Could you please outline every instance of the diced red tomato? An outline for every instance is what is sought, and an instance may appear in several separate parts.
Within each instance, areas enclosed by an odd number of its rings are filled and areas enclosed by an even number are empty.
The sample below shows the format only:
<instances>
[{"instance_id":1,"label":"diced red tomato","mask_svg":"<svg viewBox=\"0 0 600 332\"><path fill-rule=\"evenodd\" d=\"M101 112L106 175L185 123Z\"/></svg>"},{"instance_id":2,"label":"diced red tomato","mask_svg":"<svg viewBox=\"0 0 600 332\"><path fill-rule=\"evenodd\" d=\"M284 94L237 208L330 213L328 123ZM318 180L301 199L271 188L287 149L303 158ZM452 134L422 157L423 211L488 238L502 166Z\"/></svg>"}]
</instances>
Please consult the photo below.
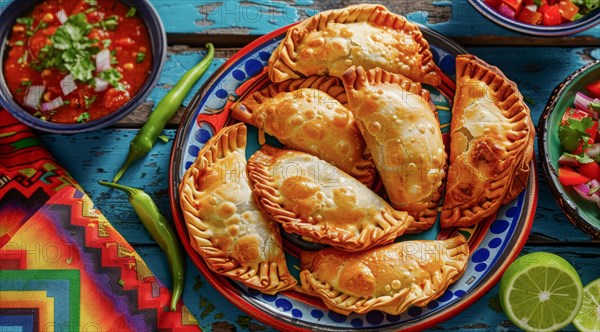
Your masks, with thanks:
<instances>
[{"instance_id":1,"label":"diced red tomato","mask_svg":"<svg viewBox=\"0 0 600 332\"><path fill-rule=\"evenodd\" d=\"M494 8L495 9L497 9L500 5L502 2L502 0L485 0L485 3Z\"/></svg>"},{"instance_id":2,"label":"diced red tomato","mask_svg":"<svg viewBox=\"0 0 600 332\"><path fill-rule=\"evenodd\" d=\"M600 80L598 80L587 85L586 88L592 95L595 98L600 98Z\"/></svg>"},{"instance_id":3,"label":"diced red tomato","mask_svg":"<svg viewBox=\"0 0 600 332\"><path fill-rule=\"evenodd\" d=\"M520 13L517 18L519 20L523 22L536 25L536 24L540 24L542 21L542 15L541 13L532 11L526 8L524 8Z\"/></svg>"},{"instance_id":4,"label":"diced red tomato","mask_svg":"<svg viewBox=\"0 0 600 332\"><path fill-rule=\"evenodd\" d=\"M574 4L569 0L561 0L558 5L561 16L563 18L569 21L573 21L576 15L579 11L579 7Z\"/></svg>"},{"instance_id":5,"label":"diced red tomato","mask_svg":"<svg viewBox=\"0 0 600 332\"><path fill-rule=\"evenodd\" d=\"M566 112L565 112L561 121L561 125L566 125L568 119L573 119L580 120L587 117L591 118L590 114L584 111L578 109L572 108L567 108ZM595 141L598 133L599 124L597 120L594 120L592 126L585 131L589 134L592 141Z\"/></svg>"},{"instance_id":6,"label":"diced red tomato","mask_svg":"<svg viewBox=\"0 0 600 332\"><path fill-rule=\"evenodd\" d=\"M584 164L579 167L579 171L583 176L600 181L600 165L596 162L589 162L591 163Z\"/></svg>"},{"instance_id":7,"label":"diced red tomato","mask_svg":"<svg viewBox=\"0 0 600 332\"><path fill-rule=\"evenodd\" d=\"M543 25L548 26L552 26L561 24L561 20L560 9L558 5L551 5L543 14Z\"/></svg>"},{"instance_id":8,"label":"diced red tomato","mask_svg":"<svg viewBox=\"0 0 600 332\"><path fill-rule=\"evenodd\" d=\"M590 178L587 177L578 173L569 167L564 166L559 168L558 172L559 174L559 182L566 186L574 185L586 183L590 181Z\"/></svg>"},{"instance_id":9,"label":"diced red tomato","mask_svg":"<svg viewBox=\"0 0 600 332\"><path fill-rule=\"evenodd\" d=\"M517 12L521 9L522 1L523 0L503 0L503 3L507 5L509 7L514 11Z\"/></svg>"},{"instance_id":10,"label":"diced red tomato","mask_svg":"<svg viewBox=\"0 0 600 332\"><path fill-rule=\"evenodd\" d=\"M580 141L579 147L570 153L574 154L578 155L582 153L583 151L583 145ZM588 142L588 145L594 144L594 140L593 140L590 138L589 137L587 144Z\"/></svg>"},{"instance_id":11,"label":"diced red tomato","mask_svg":"<svg viewBox=\"0 0 600 332\"><path fill-rule=\"evenodd\" d=\"M538 7L538 12L541 12L539 13L544 14L551 6L547 4L542 4L542 5Z\"/></svg>"}]
</instances>

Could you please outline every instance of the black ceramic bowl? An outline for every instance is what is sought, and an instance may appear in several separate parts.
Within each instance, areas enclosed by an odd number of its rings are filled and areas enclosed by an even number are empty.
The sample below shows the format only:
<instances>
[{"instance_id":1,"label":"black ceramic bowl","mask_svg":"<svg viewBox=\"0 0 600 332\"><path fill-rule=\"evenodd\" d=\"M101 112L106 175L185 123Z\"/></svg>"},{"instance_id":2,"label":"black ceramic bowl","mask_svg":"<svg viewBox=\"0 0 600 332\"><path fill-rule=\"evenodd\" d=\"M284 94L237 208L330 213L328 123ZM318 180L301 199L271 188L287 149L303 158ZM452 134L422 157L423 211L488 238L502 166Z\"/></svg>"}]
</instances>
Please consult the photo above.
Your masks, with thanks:
<instances>
[{"instance_id":1,"label":"black ceramic bowl","mask_svg":"<svg viewBox=\"0 0 600 332\"><path fill-rule=\"evenodd\" d=\"M122 119L143 102L149 95L158 81L166 56L167 50L166 35L163 25L157 12L148 0L121 0L125 5L135 7L138 14L142 19L148 31L151 43L151 49L153 57L153 61L150 74L138 92L124 105L115 111L101 118L89 122L74 124L63 124L48 122L35 117L13 100L12 95L8 88L2 67L0 70L0 105L5 108L14 116L22 122L31 127L42 131L58 133L77 133L90 131L106 127ZM15 0L0 13L0 57L3 65L8 47L5 42L8 38L17 18L28 14L40 0L29 1Z\"/></svg>"},{"instance_id":2,"label":"black ceramic bowl","mask_svg":"<svg viewBox=\"0 0 600 332\"><path fill-rule=\"evenodd\" d=\"M558 137L558 127L567 107L572 107L575 95L579 91L584 92L586 85L600 79L600 61L596 61L579 69L556 87L551 96L538 123L538 136L539 158L541 160L545 178L553 196L569 220L593 238L600 240L600 210L595 203L586 201L580 197L572 188L562 185L558 179L558 160L562 152Z\"/></svg>"}]
</instances>

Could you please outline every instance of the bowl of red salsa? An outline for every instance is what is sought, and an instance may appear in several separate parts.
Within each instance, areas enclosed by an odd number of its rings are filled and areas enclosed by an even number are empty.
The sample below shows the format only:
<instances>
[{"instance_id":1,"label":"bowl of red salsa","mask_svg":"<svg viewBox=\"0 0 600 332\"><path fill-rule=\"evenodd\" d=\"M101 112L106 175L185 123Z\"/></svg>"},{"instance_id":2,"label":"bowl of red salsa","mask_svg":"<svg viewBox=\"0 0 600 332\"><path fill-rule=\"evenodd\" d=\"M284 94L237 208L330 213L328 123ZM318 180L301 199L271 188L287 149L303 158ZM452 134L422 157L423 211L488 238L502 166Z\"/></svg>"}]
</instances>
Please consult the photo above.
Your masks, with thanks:
<instances>
[{"instance_id":1,"label":"bowl of red salsa","mask_svg":"<svg viewBox=\"0 0 600 332\"><path fill-rule=\"evenodd\" d=\"M21 1L15 1L0 13L0 32L2 63L0 74L0 104L21 121L38 130L61 133L77 133L106 127L120 120L142 103L148 96L158 80L166 55L166 35L158 14L147 0L128 1L110 0L47 0L30 2L26 7Z\"/></svg>"},{"instance_id":2,"label":"bowl of red salsa","mask_svg":"<svg viewBox=\"0 0 600 332\"><path fill-rule=\"evenodd\" d=\"M540 36L561 36L573 34L592 28L600 22L600 0L469 0L472 6L483 15L494 22L502 26L522 33Z\"/></svg>"}]
</instances>

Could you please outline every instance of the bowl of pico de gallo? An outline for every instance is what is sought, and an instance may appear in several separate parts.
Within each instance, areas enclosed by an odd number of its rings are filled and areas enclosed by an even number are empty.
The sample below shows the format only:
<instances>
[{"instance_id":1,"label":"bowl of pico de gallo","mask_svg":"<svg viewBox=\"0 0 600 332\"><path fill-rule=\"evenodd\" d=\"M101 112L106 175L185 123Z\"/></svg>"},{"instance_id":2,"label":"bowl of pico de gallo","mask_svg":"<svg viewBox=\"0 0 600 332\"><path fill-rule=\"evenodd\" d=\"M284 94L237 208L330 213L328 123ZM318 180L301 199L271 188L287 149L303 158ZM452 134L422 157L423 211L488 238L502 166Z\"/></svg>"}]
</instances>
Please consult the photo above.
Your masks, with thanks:
<instances>
[{"instance_id":1,"label":"bowl of pico de gallo","mask_svg":"<svg viewBox=\"0 0 600 332\"><path fill-rule=\"evenodd\" d=\"M475 9L490 20L506 28L523 33L538 36L563 36L578 33L600 24L600 0L468 0Z\"/></svg>"},{"instance_id":2,"label":"bowl of pico de gallo","mask_svg":"<svg viewBox=\"0 0 600 332\"><path fill-rule=\"evenodd\" d=\"M538 147L545 179L555 199L563 211L572 222L595 239L600 239L600 136L599 127L600 105L600 61L595 61L579 69L555 88L543 112L538 125Z\"/></svg>"},{"instance_id":3,"label":"bowl of pico de gallo","mask_svg":"<svg viewBox=\"0 0 600 332\"><path fill-rule=\"evenodd\" d=\"M165 30L156 11L148 0L45 0L28 2L14 1L0 13L0 52L2 61L0 71L0 105L22 122L35 129L58 133L78 133L107 127L125 117L147 98L156 84L166 57L167 47Z\"/></svg>"}]
</instances>

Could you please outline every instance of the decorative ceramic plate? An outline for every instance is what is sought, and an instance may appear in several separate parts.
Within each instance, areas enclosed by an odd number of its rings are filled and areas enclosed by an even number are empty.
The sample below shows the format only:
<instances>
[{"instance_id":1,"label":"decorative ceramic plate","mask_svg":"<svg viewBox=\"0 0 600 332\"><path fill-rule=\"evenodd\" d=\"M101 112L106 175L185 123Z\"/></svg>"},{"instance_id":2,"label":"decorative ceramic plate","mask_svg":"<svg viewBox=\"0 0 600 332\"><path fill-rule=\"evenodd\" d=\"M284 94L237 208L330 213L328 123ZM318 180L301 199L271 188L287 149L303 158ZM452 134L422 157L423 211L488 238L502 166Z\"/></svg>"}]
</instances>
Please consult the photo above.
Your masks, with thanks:
<instances>
[{"instance_id":1,"label":"decorative ceramic plate","mask_svg":"<svg viewBox=\"0 0 600 332\"><path fill-rule=\"evenodd\" d=\"M222 127L235 121L230 118L230 104L241 96L262 87L267 80L265 70L269 58L289 27L285 27L258 39L241 50L225 63L196 95L183 118L175 140L171 157L170 184L171 205L177 230L187 252L208 281L227 299L254 318L279 330L293 331L302 329L336 331L359 329L386 331L410 327L419 330L432 326L452 317L467 307L488 291L499 279L502 273L517 255L525 242L532 224L537 200L537 182L534 162L527 188L513 201L503 206L495 216L472 228L440 230L438 223L431 229L421 234L401 237L397 240L447 238L459 231L468 238L472 252L467 270L460 280L450 286L442 296L425 307L412 307L407 311L398 315L391 315L376 310L362 316L358 314L341 315L327 309L320 300L294 291L289 291L275 295L266 295L210 271L199 254L191 247L189 237L179 204L178 185L187 168L191 166L203 145ZM443 133L448 134L454 92L455 56L466 52L461 46L422 26L422 32L429 43L436 62L443 73L443 85L438 89L427 87L432 93L432 99L437 107ZM290 237L284 236L284 243L290 271L298 277L297 245ZM247 158L260 148L257 129L248 125L248 137ZM267 143L278 144L274 139L267 137Z\"/></svg>"}]
</instances>

